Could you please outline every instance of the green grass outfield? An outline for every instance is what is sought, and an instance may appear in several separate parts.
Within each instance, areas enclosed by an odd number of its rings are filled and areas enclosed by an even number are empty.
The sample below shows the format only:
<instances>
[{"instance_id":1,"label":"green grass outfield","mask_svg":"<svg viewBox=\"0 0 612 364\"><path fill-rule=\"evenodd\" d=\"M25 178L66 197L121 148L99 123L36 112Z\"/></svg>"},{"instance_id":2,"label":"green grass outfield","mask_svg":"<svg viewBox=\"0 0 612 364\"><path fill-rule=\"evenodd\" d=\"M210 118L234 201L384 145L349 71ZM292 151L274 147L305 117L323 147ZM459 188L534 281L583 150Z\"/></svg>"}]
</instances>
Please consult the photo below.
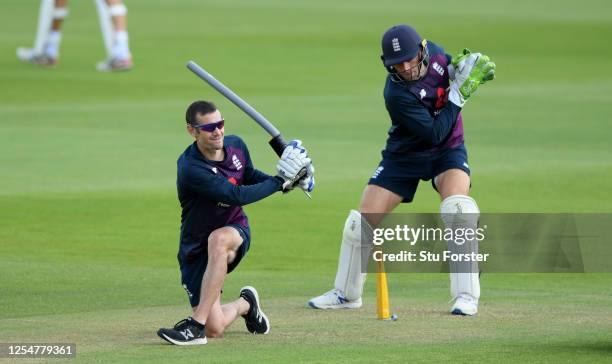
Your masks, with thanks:
<instances>
[{"instance_id":1,"label":"green grass outfield","mask_svg":"<svg viewBox=\"0 0 612 364\"><path fill-rule=\"evenodd\" d=\"M401 319L394 323L376 321L373 278L367 283L364 308L355 311L327 312L306 309L306 300L332 287L341 232L348 210L357 206L364 184L376 167L389 124L382 97L385 72L378 59L380 35L392 24L407 22L454 54L465 47L487 52L497 64L498 79L482 88L463 110L473 181L473 194L484 212L612 212L612 141L611 6L608 1L440 1L434 2L360 1L268 1L128 0L130 36L136 67L131 73L99 74L93 66L105 56L93 1L73 1L65 28L61 64L52 71L18 63L14 48L33 43L39 1L31 0L3 0L0 12L0 256L0 342L77 342L77 360L85 362L346 362L603 362L612 356L612 274L484 274L480 312L476 319L449 316L448 275L391 275L391 304ZM205 347L179 348L163 344L154 333L158 327L170 325L188 314L187 299L180 285L176 256L180 212L175 191L175 160L191 140L183 129L185 107L194 99L214 99L227 119L226 132L243 136L259 169L272 172L275 160L263 131L183 67L189 58L198 61L273 121L288 138L300 137L309 148L317 169L317 189L311 202L300 193L278 195L246 208L252 224L253 242L248 257L226 282L224 298L233 300L242 284L257 286L273 328L268 336L249 336L240 321ZM427 182L422 184L414 204L402 206L398 211L437 211L439 200Z\"/></svg>"}]
</instances>

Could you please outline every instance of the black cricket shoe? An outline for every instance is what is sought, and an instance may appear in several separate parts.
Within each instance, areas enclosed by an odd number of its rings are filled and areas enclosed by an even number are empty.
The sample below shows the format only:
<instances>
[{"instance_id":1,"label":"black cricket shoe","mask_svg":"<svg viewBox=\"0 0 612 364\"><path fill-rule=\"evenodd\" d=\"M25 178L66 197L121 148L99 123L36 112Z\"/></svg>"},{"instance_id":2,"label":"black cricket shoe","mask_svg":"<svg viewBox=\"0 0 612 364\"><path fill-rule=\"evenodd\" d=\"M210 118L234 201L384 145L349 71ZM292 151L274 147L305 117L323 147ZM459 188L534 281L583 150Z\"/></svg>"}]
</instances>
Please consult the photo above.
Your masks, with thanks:
<instances>
[{"instance_id":1,"label":"black cricket shoe","mask_svg":"<svg viewBox=\"0 0 612 364\"><path fill-rule=\"evenodd\" d=\"M208 343L205 334L205 325L200 324L191 317L186 318L188 319L184 319L175 324L173 329L160 328L157 333L159 337L167 341L172 344L184 346L185 345L200 345Z\"/></svg>"},{"instance_id":2,"label":"black cricket shoe","mask_svg":"<svg viewBox=\"0 0 612 364\"><path fill-rule=\"evenodd\" d=\"M251 286L245 286L240 291L240 297L244 298L250 305L249 311L244 315L241 316L244 318L247 329L250 333L257 334L267 334L270 329L270 325L268 319L260 307L258 294L255 288Z\"/></svg>"}]
</instances>

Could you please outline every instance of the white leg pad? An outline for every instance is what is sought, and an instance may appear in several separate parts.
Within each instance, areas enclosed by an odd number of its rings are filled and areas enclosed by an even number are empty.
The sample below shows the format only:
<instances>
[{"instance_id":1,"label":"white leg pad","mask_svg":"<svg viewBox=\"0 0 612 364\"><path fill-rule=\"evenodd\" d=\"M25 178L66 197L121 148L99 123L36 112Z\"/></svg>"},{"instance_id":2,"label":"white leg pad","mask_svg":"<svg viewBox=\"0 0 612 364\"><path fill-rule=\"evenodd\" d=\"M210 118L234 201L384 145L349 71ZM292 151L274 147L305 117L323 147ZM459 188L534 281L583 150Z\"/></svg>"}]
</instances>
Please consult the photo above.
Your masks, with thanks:
<instances>
[{"instance_id":1,"label":"white leg pad","mask_svg":"<svg viewBox=\"0 0 612 364\"><path fill-rule=\"evenodd\" d=\"M367 234L372 235L372 229L364 219L364 226L362 226L362 218L360 213L355 210L351 210L345 223L342 239L338 268L335 280L335 288L341 290L348 300L356 300L361 298L366 277L366 273L362 273L362 257L367 257L370 249L367 245L362 246L361 242L362 234ZM363 241L373 241L371 239Z\"/></svg>"},{"instance_id":2,"label":"white leg pad","mask_svg":"<svg viewBox=\"0 0 612 364\"><path fill-rule=\"evenodd\" d=\"M469 196L459 195L452 195L442 201L440 209L441 215L446 227L451 229L464 228L477 229L480 212L475 200ZM471 263L469 270L470 273L466 273L468 266L461 266L462 273L456 273L457 267L450 263L450 286L451 296L454 300L461 294L468 294L477 300L480 298L480 286L478 268L477 263ZM478 241L475 239L459 245L460 253L478 252ZM458 245L453 245L453 250L457 251ZM448 241L449 247L456 242Z\"/></svg>"}]
</instances>

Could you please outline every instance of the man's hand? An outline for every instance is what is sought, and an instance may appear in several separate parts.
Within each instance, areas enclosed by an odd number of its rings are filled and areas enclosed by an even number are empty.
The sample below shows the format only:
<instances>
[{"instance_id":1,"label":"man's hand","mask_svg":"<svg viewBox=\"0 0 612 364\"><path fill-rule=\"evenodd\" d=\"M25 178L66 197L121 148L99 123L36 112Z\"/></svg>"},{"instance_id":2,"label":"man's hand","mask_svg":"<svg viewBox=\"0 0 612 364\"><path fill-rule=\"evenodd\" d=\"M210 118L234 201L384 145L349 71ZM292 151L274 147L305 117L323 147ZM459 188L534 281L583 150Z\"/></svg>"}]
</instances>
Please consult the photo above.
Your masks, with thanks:
<instances>
[{"instance_id":1,"label":"man's hand","mask_svg":"<svg viewBox=\"0 0 612 364\"><path fill-rule=\"evenodd\" d=\"M449 100L459 107L463 107L465 103L475 92L480 85L495 78L495 64L490 60L488 56L477 53L471 53L468 49L464 49L461 54L453 58L448 72L454 77L449 95Z\"/></svg>"},{"instance_id":2,"label":"man's hand","mask_svg":"<svg viewBox=\"0 0 612 364\"><path fill-rule=\"evenodd\" d=\"M303 169L307 175L309 167L311 167L311 160L308 158L306 149L301 146L301 141L295 140L296 141L291 141L285 149L280 159L277 164L278 175L285 181L283 184L283 192L287 192L293 189L301 178L300 173Z\"/></svg>"},{"instance_id":3,"label":"man's hand","mask_svg":"<svg viewBox=\"0 0 612 364\"><path fill-rule=\"evenodd\" d=\"M495 71L496 67L495 63L490 60L488 56L482 55L477 61L475 66L470 77L474 77L476 79L482 84L492 80L495 78Z\"/></svg>"},{"instance_id":4,"label":"man's hand","mask_svg":"<svg viewBox=\"0 0 612 364\"><path fill-rule=\"evenodd\" d=\"M315 184L314 171L315 171L314 167L311 162L308 167L306 171L306 176L301 178L299 181L299 187L304 191L309 193L313 191ZM295 148L301 148L308 158L308 152L302 144L302 140L291 140L288 145L292 146Z\"/></svg>"},{"instance_id":5,"label":"man's hand","mask_svg":"<svg viewBox=\"0 0 612 364\"><path fill-rule=\"evenodd\" d=\"M306 176L302 178L299 182L299 187L304 191L309 193L313 191L315 184L314 171L314 167L311 162L307 168L307 172Z\"/></svg>"}]
</instances>

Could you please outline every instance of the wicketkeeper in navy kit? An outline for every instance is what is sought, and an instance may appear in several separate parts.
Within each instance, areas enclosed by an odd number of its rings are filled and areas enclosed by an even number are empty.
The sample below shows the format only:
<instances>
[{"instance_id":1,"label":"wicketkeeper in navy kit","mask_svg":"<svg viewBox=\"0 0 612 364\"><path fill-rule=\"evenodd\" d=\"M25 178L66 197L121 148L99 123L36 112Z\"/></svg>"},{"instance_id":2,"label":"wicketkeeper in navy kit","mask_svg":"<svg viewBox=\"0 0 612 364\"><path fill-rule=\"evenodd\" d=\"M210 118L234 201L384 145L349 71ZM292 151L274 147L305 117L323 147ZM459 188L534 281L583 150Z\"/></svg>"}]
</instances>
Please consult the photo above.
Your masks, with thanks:
<instances>
[{"instance_id":1,"label":"wicketkeeper in navy kit","mask_svg":"<svg viewBox=\"0 0 612 364\"><path fill-rule=\"evenodd\" d=\"M385 104L392 123L385 148L382 153L382 160L365 188L358 211L351 210L344 226L338 267L334 289L310 300L308 306L321 309L357 308L362 306L362 293L366 275L361 272L360 249L360 235L378 225L383 216L391 212L401 203L412 202L419 180L431 180L442 201L440 207L442 218L447 227L452 226L460 219L465 228L476 227L479 209L474 199L468 196L470 188L470 172L463 134L461 111L467 101L480 85L494 78L495 65L487 56L467 50L452 59L440 46L423 38L409 25L396 25L385 31L382 40L382 61L388 73L384 89ZM477 271L464 272L454 272L451 265L450 282L451 297L455 301L450 312L460 315L476 315L480 294L480 283ZM368 213L377 215L364 215L367 226L362 227L361 214ZM475 241L468 243L476 250Z\"/></svg>"},{"instance_id":2,"label":"wicketkeeper in navy kit","mask_svg":"<svg viewBox=\"0 0 612 364\"><path fill-rule=\"evenodd\" d=\"M254 168L246 144L236 135L224 135L224 121L220 112L212 102L196 101L186 111L187 131L196 139L177 160L177 182L178 196L182 208L179 252L178 258L183 286L187 292L193 312L191 316L177 323L173 328L159 329L158 336L175 345L186 345L206 344L208 337L219 337L230 324L240 316L244 317L247 330L255 334L267 334L270 329L270 323L261 309L258 293L252 286L243 287L235 301L221 305L220 296L226 275L235 269L249 250L251 238L248 220L241 206L266 198L279 191L287 192L292 189L296 175L304 167L309 172L296 186L310 193L314 186L314 169L300 141L292 141L285 149L277 165L278 176L271 176Z\"/></svg>"}]
</instances>

